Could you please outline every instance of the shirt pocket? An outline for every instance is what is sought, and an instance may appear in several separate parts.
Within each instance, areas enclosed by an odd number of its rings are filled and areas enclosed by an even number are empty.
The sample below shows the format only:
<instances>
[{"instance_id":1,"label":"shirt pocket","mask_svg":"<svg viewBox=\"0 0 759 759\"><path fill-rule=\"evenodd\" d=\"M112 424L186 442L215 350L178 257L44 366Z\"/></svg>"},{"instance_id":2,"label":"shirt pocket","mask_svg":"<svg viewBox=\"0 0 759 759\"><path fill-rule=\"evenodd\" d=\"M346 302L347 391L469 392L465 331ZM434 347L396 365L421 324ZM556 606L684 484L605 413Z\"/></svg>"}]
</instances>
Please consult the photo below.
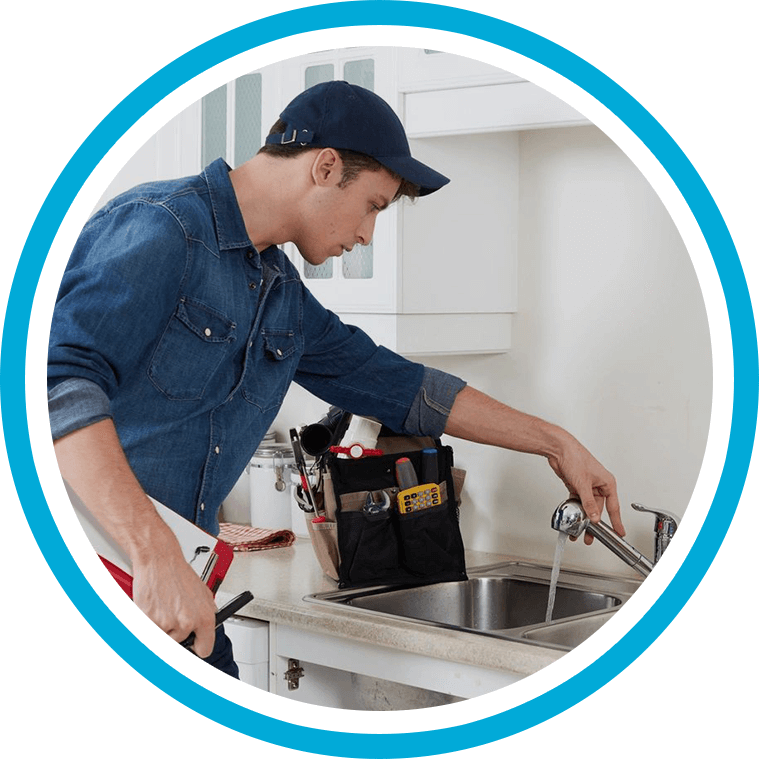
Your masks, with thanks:
<instances>
[{"instance_id":1,"label":"shirt pocket","mask_svg":"<svg viewBox=\"0 0 759 759\"><path fill-rule=\"evenodd\" d=\"M263 328L250 347L250 354L248 358L248 366L243 384L242 394L246 401L256 406L264 412L280 405L283 400L294 373L296 362L296 341L294 331L285 329Z\"/></svg>"},{"instance_id":2,"label":"shirt pocket","mask_svg":"<svg viewBox=\"0 0 759 759\"><path fill-rule=\"evenodd\" d=\"M154 352L148 371L149 378L158 389L172 400L198 400L202 398L208 384L222 362L230 353L232 344L236 338L236 324L221 313L198 301L185 296L181 298Z\"/></svg>"}]
</instances>

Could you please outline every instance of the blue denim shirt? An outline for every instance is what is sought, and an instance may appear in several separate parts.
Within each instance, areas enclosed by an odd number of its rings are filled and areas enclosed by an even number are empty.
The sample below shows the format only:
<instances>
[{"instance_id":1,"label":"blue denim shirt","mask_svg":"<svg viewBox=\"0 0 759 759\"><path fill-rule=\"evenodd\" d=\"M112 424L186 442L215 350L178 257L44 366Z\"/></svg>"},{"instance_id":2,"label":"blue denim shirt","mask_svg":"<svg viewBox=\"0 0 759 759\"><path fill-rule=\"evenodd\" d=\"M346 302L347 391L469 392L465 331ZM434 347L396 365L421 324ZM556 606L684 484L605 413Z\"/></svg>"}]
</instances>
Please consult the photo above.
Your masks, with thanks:
<instances>
[{"instance_id":1,"label":"blue denim shirt","mask_svg":"<svg viewBox=\"0 0 759 759\"><path fill-rule=\"evenodd\" d=\"M464 383L457 378L407 360L376 344L361 330L343 323L315 300L284 253L274 246L258 252L248 237L225 163L219 159L195 177L142 185L112 200L87 222L68 263L54 311L49 350L48 377L51 423L54 439L105 417L112 417L128 460L147 493L213 534L218 531L217 510L244 469L276 415L292 380L328 403L360 415L375 417L392 429L410 434L441 435L452 403Z\"/></svg>"}]
</instances>

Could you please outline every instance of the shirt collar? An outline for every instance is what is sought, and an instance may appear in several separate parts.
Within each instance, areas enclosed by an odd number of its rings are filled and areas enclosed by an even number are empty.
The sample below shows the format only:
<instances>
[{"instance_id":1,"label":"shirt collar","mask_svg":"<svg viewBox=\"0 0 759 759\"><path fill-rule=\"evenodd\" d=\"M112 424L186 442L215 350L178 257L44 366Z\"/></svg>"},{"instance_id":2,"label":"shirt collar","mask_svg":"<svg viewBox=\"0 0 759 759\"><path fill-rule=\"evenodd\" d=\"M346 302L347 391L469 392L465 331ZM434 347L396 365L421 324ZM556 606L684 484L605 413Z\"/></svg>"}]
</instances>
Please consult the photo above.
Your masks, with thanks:
<instances>
[{"instance_id":1,"label":"shirt collar","mask_svg":"<svg viewBox=\"0 0 759 759\"><path fill-rule=\"evenodd\" d=\"M246 230L244 222L231 181L229 177L230 166L220 157L210 164L204 169L203 174L209 189L210 201L215 222L219 250L226 250L253 247Z\"/></svg>"}]
</instances>

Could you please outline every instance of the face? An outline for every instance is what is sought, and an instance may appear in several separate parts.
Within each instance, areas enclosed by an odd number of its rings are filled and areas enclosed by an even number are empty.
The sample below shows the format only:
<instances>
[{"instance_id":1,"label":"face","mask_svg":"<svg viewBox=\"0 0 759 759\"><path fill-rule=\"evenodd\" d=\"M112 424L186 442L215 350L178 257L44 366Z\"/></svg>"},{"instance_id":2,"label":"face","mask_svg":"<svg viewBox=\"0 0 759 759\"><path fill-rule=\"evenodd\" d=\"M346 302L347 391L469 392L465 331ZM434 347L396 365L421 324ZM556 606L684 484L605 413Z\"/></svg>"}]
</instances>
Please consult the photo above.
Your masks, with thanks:
<instances>
[{"instance_id":1,"label":"face","mask_svg":"<svg viewBox=\"0 0 759 759\"><path fill-rule=\"evenodd\" d=\"M304 206L301 218L299 240L294 240L302 256L312 265L319 265L331 256L340 256L346 250L352 249L355 244L367 245L372 240L376 219L380 211L388 207L397 192L400 182L383 169L378 171L363 171L343 188L339 186L342 173L342 164L338 155L328 149L318 155L327 154L325 161L317 157L312 172L313 185Z\"/></svg>"}]
</instances>

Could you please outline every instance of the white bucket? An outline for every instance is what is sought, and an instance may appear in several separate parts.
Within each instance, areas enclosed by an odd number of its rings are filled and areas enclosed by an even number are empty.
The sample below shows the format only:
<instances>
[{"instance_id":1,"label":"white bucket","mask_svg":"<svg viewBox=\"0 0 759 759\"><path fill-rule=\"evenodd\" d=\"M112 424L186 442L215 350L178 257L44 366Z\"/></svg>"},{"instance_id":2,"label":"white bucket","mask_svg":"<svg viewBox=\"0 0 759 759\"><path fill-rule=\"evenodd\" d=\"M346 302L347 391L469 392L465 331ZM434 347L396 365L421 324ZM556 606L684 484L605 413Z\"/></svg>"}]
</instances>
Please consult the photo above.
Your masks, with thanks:
<instances>
[{"instance_id":1,"label":"white bucket","mask_svg":"<svg viewBox=\"0 0 759 759\"><path fill-rule=\"evenodd\" d=\"M291 529L291 473L294 467L294 460L291 447L287 444L274 444L263 445L257 450L249 465L250 512L250 524L255 527L270 529Z\"/></svg>"}]
</instances>

